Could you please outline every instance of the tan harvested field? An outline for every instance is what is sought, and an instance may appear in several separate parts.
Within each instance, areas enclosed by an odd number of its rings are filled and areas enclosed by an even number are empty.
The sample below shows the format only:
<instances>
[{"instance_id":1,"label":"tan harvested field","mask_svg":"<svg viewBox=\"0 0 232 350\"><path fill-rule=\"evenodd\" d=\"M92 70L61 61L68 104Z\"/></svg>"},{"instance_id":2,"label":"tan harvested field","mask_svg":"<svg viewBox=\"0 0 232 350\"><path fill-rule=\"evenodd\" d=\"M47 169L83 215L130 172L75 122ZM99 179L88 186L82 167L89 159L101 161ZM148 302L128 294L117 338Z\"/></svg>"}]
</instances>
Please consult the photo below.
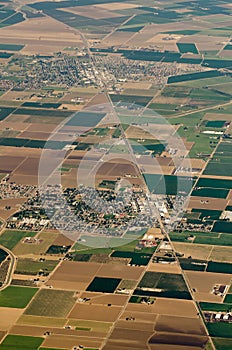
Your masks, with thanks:
<instances>
[{"instance_id":1,"label":"tan harvested field","mask_svg":"<svg viewBox=\"0 0 232 350\"><path fill-rule=\"evenodd\" d=\"M84 291L92 280L102 264L83 262L85 263L79 262L74 262L64 261L58 268L51 277L47 283L47 285L51 285L56 288L67 290L80 290Z\"/></svg>"},{"instance_id":2,"label":"tan harvested field","mask_svg":"<svg viewBox=\"0 0 232 350\"><path fill-rule=\"evenodd\" d=\"M153 174L157 174L170 175L174 173L175 167L173 166L168 166L150 165L143 165L144 171L144 173Z\"/></svg>"},{"instance_id":3,"label":"tan harvested field","mask_svg":"<svg viewBox=\"0 0 232 350\"><path fill-rule=\"evenodd\" d=\"M57 235L56 233L46 232L42 232L37 236L35 237L42 241L40 242L42 243L35 243L32 244L20 242L14 247L13 252L18 256L25 255L30 256L37 255L46 253L46 252L49 247L54 241L56 239Z\"/></svg>"},{"instance_id":4,"label":"tan harvested field","mask_svg":"<svg viewBox=\"0 0 232 350\"><path fill-rule=\"evenodd\" d=\"M181 346L181 349L179 345L162 344L149 344L149 346L150 350L198 350L202 350L202 347L190 346ZM108 349L103 349L106 350Z\"/></svg>"},{"instance_id":5,"label":"tan harvested field","mask_svg":"<svg viewBox=\"0 0 232 350\"><path fill-rule=\"evenodd\" d=\"M127 164L125 163L122 164L121 162L120 155L119 158L113 162L105 162L99 169L97 173L97 176L104 176L102 175L108 176L119 177L123 177L127 174L129 174L133 176L138 176L138 172L134 165L133 164L128 162Z\"/></svg>"},{"instance_id":6,"label":"tan harvested field","mask_svg":"<svg viewBox=\"0 0 232 350\"><path fill-rule=\"evenodd\" d=\"M38 174L40 158L27 158L21 165L17 167L17 168L14 172L15 175L24 175L37 176Z\"/></svg>"},{"instance_id":7,"label":"tan harvested field","mask_svg":"<svg viewBox=\"0 0 232 350\"><path fill-rule=\"evenodd\" d=\"M22 174L18 175L14 175L10 177L10 181L13 182L17 183L15 184L30 185L38 185L38 176L25 175L21 175Z\"/></svg>"},{"instance_id":8,"label":"tan harvested field","mask_svg":"<svg viewBox=\"0 0 232 350\"><path fill-rule=\"evenodd\" d=\"M108 294L110 295L99 293L97 293L85 292L80 295L81 298L90 298L90 301L87 302L87 304L101 305L105 305L110 304L116 306L121 306L125 305L128 300L129 297L125 295L113 294Z\"/></svg>"},{"instance_id":9,"label":"tan harvested field","mask_svg":"<svg viewBox=\"0 0 232 350\"><path fill-rule=\"evenodd\" d=\"M6 333L5 331L0 331L0 341L5 337Z\"/></svg>"},{"instance_id":10,"label":"tan harvested field","mask_svg":"<svg viewBox=\"0 0 232 350\"><path fill-rule=\"evenodd\" d=\"M148 346L147 348L144 344L142 348L141 347L137 348L139 347L134 347L134 345L132 345L132 347L127 344L121 345L123 344L118 344L114 342L108 341L106 345L104 346L103 350L121 350L123 347L123 350L131 350L133 347L133 350L148 350Z\"/></svg>"},{"instance_id":11,"label":"tan harvested field","mask_svg":"<svg viewBox=\"0 0 232 350\"><path fill-rule=\"evenodd\" d=\"M0 101L2 100L7 101L5 100L14 101L19 101L16 99L20 99L22 101L26 99L30 98L30 96L36 91L15 91L9 90L11 91L8 91L2 95L0 97Z\"/></svg>"},{"instance_id":12,"label":"tan harvested field","mask_svg":"<svg viewBox=\"0 0 232 350\"><path fill-rule=\"evenodd\" d=\"M154 263L150 262L148 267L148 271L158 272L171 273L180 273L181 271L180 267L176 264L170 264Z\"/></svg>"},{"instance_id":13,"label":"tan harvested field","mask_svg":"<svg viewBox=\"0 0 232 350\"><path fill-rule=\"evenodd\" d=\"M53 124L46 124L46 125L39 123L38 124L34 123L35 124L30 124L26 130L28 132L32 132L49 133L49 134L57 127Z\"/></svg>"},{"instance_id":14,"label":"tan harvested field","mask_svg":"<svg viewBox=\"0 0 232 350\"><path fill-rule=\"evenodd\" d=\"M17 324L21 325L25 325L47 327L62 327L66 324L67 320L64 318L59 318L49 317L37 316L23 315L18 319Z\"/></svg>"},{"instance_id":15,"label":"tan harvested field","mask_svg":"<svg viewBox=\"0 0 232 350\"><path fill-rule=\"evenodd\" d=\"M117 32L114 32L108 36L105 37L101 42L101 47L110 46L108 45L122 46L127 42L129 41L132 36L133 38L133 33L131 32L115 31Z\"/></svg>"},{"instance_id":16,"label":"tan harvested field","mask_svg":"<svg viewBox=\"0 0 232 350\"><path fill-rule=\"evenodd\" d=\"M144 270L142 267L131 266L117 265L119 266L112 264L103 264L98 271L97 274L100 277L111 277L125 279L137 280L140 277Z\"/></svg>"},{"instance_id":17,"label":"tan harvested field","mask_svg":"<svg viewBox=\"0 0 232 350\"><path fill-rule=\"evenodd\" d=\"M27 198L13 198L9 199L4 199L0 200L0 218L4 219L5 220L11 216L14 213L19 210L22 204L27 201ZM6 205L12 207L8 210L5 209Z\"/></svg>"},{"instance_id":18,"label":"tan harvested field","mask_svg":"<svg viewBox=\"0 0 232 350\"><path fill-rule=\"evenodd\" d=\"M22 148L18 147L12 147L0 146L0 155L3 155L9 157L22 157ZM23 157L40 157L42 151L41 150L41 149L23 148Z\"/></svg>"},{"instance_id":19,"label":"tan harvested field","mask_svg":"<svg viewBox=\"0 0 232 350\"><path fill-rule=\"evenodd\" d=\"M90 338L103 338L105 335L105 333L97 332L88 332L87 334L85 330L79 330L71 329L73 330L62 328L56 328L47 326L45 327L34 326L24 325L16 325L12 327L11 332L11 333L16 334L34 336L43 336L45 332L49 331L50 332L55 335L69 336L73 336L84 337L87 335Z\"/></svg>"},{"instance_id":20,"label":"tan harvested field","mask_svg":"<svg viewBox=\"0 0 232 350\"><path fill-rule=\"evenodd\" d=\"M52 335L46 338L43 344L44 347L53 348L58 348L71 349L75 346L79 344L83 344L85 347L96 348L100 348L104 339L100 338L93 339L86 334L85 336L79 336L81 337L75 336L70 336Z\"/></svg>"},{"instance_id":21,"label":"tan harvested field","mask_svg":"<svg viewBox=\"0 0 232 350\"><path fill-rule=\"evenodd\" d=\"M63 110L64 109L69 110L74 112L77 111L81 110L83 107L83 105L69 104L62 104L58 109L59 111L59 109Z\"/></svg>"},{"instance_id":22,"label":"tan harvested field","mask_svg":"<svg viewBox=\"0 0 232 350\"><path fill-rule=\"evenodd\" d=\"M154 330L154 324L153 322L149 323L145 322L140 322L136 320L134 321L136 322L128 322L128 321L124 319L121 319L117 321L116 326L117 328L130 329L142 331L144 330L145 331L153 332Z\"/></svg>"},{"instance_id":23,"label":"tan harvested field","mask_svg":"<svg viewBox=\"0 0 232 350\"><path fill-rule=\"evenodd\" d=\"M148 340L152 335L155 331L150 331L134 329L124 329L116 327L110 336L109 340L109 344L115 344L123 349L127 346L131 347L131 349L137 348L141 348L145 346Z\"/></svg>"},{"instance_id":24,"label":"tan harvested field","mask_svg":"<svg viewBox=\"0 0 232 350\"><path fill-rule=\"evenodd\" d=\"M190 197L190 200L188 204L188 208L190 209L194 208L198 209L219 210L223 211L226 208L228 200L219 198L218 197L216 201L214 198L202 197Z\"/></svg>"},{"instance_id":25,"label":"tan harvested field","mask_svg":"<svg viewBox=\"0 0 232 350\"><path fill-rule=\"evenodd\" d=\"M203 118L205 120L215 121L216 120L223 120L232 121L232 115L230 114L224 114L210 113L206 113ZM226 87L226 84L225 85Z\"/></svg>"},{"instance_id":26,"label":"tan harvested field","mask_svg":"<svg viewBox=\"0 0 232 350\"><path fill-rule=\"evenodd\" d=\"M181 38L181 36L179 35L160 34L156 34L155 36L148 40L147 39L147 43L150 43L156 46L157 50L164 51L166 50L169 51L179 52L178 48L176 44ZM169 38L168 40L165 38Z\"/></svg>"},{"instance_id":27,"label":"tan harvested field","mask_svg":"<svg viewBox=\"0 0 232 350\"><path fill-rule=\"evenodd\" d=\"M198 312L195 306L194 302L186 300L168 299L164 299L160 298L155 301L154 305L152 305L152 311L158 314L167 315L173 315L181 317L197 318L198 316Z\"/></svg>"},{"instance_id":28,"label":"tan harvested field","mask_svg":"<svg viewBox=\"0 0 232 350\"><path fill-rule=\"evenodd\" d=\"M205 335L205 331L202 320L198 318L193 318L179 317L168 315L169 316L163 315L159 315L156 322L155 326L155 330L158 332L162 332L181 333L194 334L201 335Z\"/></svg>"},{"instance_id":29,"label":"tan harvested field","mask_svg":"<svg viewBox=\"0 0 232 350\"><path fill-rule=\"evenodd\" d=\"M62 234L61 234L58 232L57 231L58 234L54 242L52 243L55 245L62 245L60 246L66 245L64 246L72 245L73 243L73 241L67 237Z\"/></svg>"},{"instance_id":30,"label":"tan harvested field","mask_svg":"<svg viewBox=\"0 0 232 350\"><path fill-rule=\"evenodd\" d=\"M218 302L222 301L222 297L214 295L211 292L213 288L216 284L230 285L231 281L231 276L227 274L215 273L208 272L186 271L186 275L190 284L191 288L197 290L194 293L196 300L201 301L214 301Z\"/></svg>"},{"instance_id":31,"label":"tan harvested field","mask_svg":"<svg viewBox=\"0 0 232 350\"><path fill-rule=\"evenodd\" d=\"M189 165L191 166L192 170L198 169L201 170L205 167L206 164L204 160L200 159L196 159L193 158L184 160L183 161L180 166L183 167L189 167Z\"/></svg>"},{"instance_id":32,"label":"tan harvested field","mask_svg":"<svg viewBox=\"0 0 232 350\"><path fill-rule=\"evenodd\" d=\"M117 319L122 309L121 307L117 306L94 305L82 304L76 304L68 316L68 318L94 321L111 322L115 322Z\"/></svg>"},{"instance_id":33,"label":"tan harvested field","mask_svg":"<svg viewBox=\"0 0 232 350\"><path fill-rule=\"evenodd\" d=\"M22 309L10 308L4 307L0 307L0 316L1 314L0 321L0 330L4 331L9 330L12 326L22 314L23 312L23 310Z\"/></svg>"},{"instance_id":34,"label":"tan harvested field","mask_svg":"<svg viewBox=\"0 0 232 350\"><path fill-rule=\"evenodd\" d=\"M164 108L166 104L188 104L188 103L190 99L188 98L178 98L166 96L158 95L160 96L155 97L152 102L155 103L164 104Z\"/></svg>"},{"instance_id":35,"label":"tan harvested field","mask_svg":"<svg viewBox=\"0 0 232 350\"><path fill-rule=\"evenodd\" d=\"M157 332L150 338L149 343L154 344L175 344L182 348L182 345L187 345L204 348L207 342L208 338L207 336L187 334L175 333Z\"/></svg>"},{"instance_id":36,"label":"tan harvested field","mask_svg":"<svg viewBox=\"0 0 232 350\"><path fill-rule=\"evenodd\" d=\"M82 16L94 19L104 19L120 17L122 16L118 13L108 10L101 8L98 6L90 5L88 6L82 6L70 7L63 10L65 11L77 14L81 16Z\"/></svg>"},{"instance_id":37,"label":"tan harvested field","mask_svg":"<svg viewBox=\"0 0 232 350\"><path fill-rule=\"evenodd\" d=\"M158 89L153 88L149 89L130 88L128 89L124 89L121 95L137 96L141 96L152 97L155 95L158 90ZM143 84L143 82L140 83Z\"/></svg>"},{"instance_id":38,"label":"tan harvested field","mask_svg":"<svg viewBox=\"0 0 232 350\"><path fill-rule=\"evenodd\" d=\"M211 260L213 260L225 262L231 262L232 252L232 247L213 247L212 250L211 254L209 258Z\"/></svg>"},{"instance_id":39,"label":"tan harvested field","mask_svg":"<svg viewBox=\"0 0 232 350\"><path fill-rule=\"evenodd\" d=\"M23 156L13 156L1 155L0 158L0 172L3 173L9 173L16 169L25 159L25 157Z\"/></svg>"},{"instance_id":40,"label":"tan harvested field","mask_svg":"<svg viewBox=\"0 0 232 350\"><path fill-rule=\"evenodd\" d=\"M14 122L22 122L27 123L27 126L32 123L33 124L52 124L56 126L57 125L61 123L65 118L63 117L57 117L41 116L32 115L28 114L22 115L15 114L8 117L7 117L6 121L9 122L13 123ZM28 112L29 114L29 109Z\"/></svg>"},{"instance_id":41,"label":"tan harvested field","mask_svg":"<svg viewBox=\"0 0 232 350\"><path fill-rule=\"evenodd\" d=\"M4 120L1 122L0 123L0 130L4 130L3 131L7 129L9 130L9 129L13 131L23 131L27 129L30 125L31 124L24 123L23 120L15 121L9 121L9 119L7 118L13 118L13 116L11 117L12 116L8 117Z\"/></svg>"},{"instance_id":42,"label":"tan harvested field","mask_svg":"<svg viewBox=\"0 0 232 350\"><path fill-rule=\"evenodd\" d=\"M71 187L77 187L77 169L75 168L73 168L68 171L69 172L64 172L62 175L61 183L64 188Z\"/></svg>"},{"instance_id":43,"label":"tan harvested field","mask_svg":"<svg viewBox=\"0 0 232 350\"><path fill-rule=\"evenodd\" d=\"M49 138L50 134L51 133L43 132L35 132L27 131L27 130L23 132L19 135L18 134L18 138L26 138L30 139L47 140Z\"/></svg>"},{"instance_id":44,"label":"tan harvested field","mask_svg":"<svg viewBox=\"0 0 232 350\"><path fill-rule=\"evenodd\" d=\"M81 39L77 32L73 29L69 29L66 25L49 17L42 17L38 18L32 18L20 23L13 25L9 27L5 27L0 29L1 42L4 43L15 43L15 42L26 45L21 52L25 54L40 53L50 53L57 52L57 49L60 50L68 46L75 46L82 45Z\"/></svg>"},{"instance_id":45,"label":"tan harvested field","mask_svg":"<svg viewBox=\"0 0 232 350\"><path fill-rule=\"evenodd\" d=\"M125 321L126 321L126 319L131 317L135 318L136 322L148 324L154 324L157 318L157 315L151 312L151 308L150 310L139 311L141 309L145 309L143 308L138 308L138 311L129 310L128 306L126 309L120 317L120 320ZM137 304L140 306L143 304Z\"/></svg>"},{"instance_id":46,"label":"tan harvested field","mask_svg":"<svg viewBox=\"0 0 232 350\"><path fill-rule=\"evenodd\" d=\"M154 135L152 135L147 129L146 131L142 128L131 125L126 129L126 130L125 134L127 138L138 139L143 139L154 140Z\"/></svg>"},{"instance_id":47,"label":"tan harvested field","mask_svg":"<svg viewBox=\"0 0 232 350\"><path fill-rule=\"evenodd\" d=\"M148 90L152 87L152 83L148 81L147 82L145 81L139 82L135 82L131 81L133 82L125 82L127 83L123 84L123 88L126 89L133 89Z\"/></svg>"},{"instance_id":48,"label":"tan harvested field","mask_svg":"<svg viewBox=\"0 0 232 350\"><path fill-rule=\"evenodd\" d=\"M196 35L186 36L182 37L179 41L179 43L195 43L195 44L200 51L213 50L219 50L224 46L223 42L226 40L222 37L218 36L219 37L213 36L204 35L194 34Z\"/></svg>"},{"instance_id":49,"label":"tan harvested field","mask_svg":"<svg viewBox=\"0 0 232 350\"><path fill-rule=\"evenodd\" d=\"M185 259L186 258L190 256L194 259L206 259L206 260L210 257L212 249L212 246L208 245L193 244L185 243L173 242L174 247L177 253L184 254Z\"/></svg>"},{"instance_id":50,"label":"tan harvested field","mask_svg":"<svg viewBox=\"0 0 232 350\"><path fill-rule=\"evenodd\" d=\"M106 3L94 5L97 7L103 8L109 10L114 11L118 10L131 9L136 8L141 6L136 4L130 3L114 2L106 4L108 3Z\"/></svg>"}]
</instances>

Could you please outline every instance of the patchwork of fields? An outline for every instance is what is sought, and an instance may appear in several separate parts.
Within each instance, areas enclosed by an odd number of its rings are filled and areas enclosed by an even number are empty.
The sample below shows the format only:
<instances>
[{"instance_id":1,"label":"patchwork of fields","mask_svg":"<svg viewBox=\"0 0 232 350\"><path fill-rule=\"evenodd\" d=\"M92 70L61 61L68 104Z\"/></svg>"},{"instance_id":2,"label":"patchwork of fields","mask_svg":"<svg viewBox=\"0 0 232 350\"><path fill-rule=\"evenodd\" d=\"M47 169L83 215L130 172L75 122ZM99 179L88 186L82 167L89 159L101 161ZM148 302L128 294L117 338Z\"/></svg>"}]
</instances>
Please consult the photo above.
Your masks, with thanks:
<instances>
[{"instance_id":1,"label":"patchwork of fields","mask_svg":"<svg viewBox=\"0 0 232 350\"><path fill-rule=\"evenodd\" d=\"M232 7L229 0L194 1L73 0L51 1L29 0L21 2L0 0L0 350L232 350L232 60L231 21ZM52 192L44 199L39 191L47 181ZM67 203L68 209L60 199L60 192ZM92 195L93 186L97 189L97 198ZM126 204L122 209L121 204L126 197Z\"/></svg>"}]
</instances>

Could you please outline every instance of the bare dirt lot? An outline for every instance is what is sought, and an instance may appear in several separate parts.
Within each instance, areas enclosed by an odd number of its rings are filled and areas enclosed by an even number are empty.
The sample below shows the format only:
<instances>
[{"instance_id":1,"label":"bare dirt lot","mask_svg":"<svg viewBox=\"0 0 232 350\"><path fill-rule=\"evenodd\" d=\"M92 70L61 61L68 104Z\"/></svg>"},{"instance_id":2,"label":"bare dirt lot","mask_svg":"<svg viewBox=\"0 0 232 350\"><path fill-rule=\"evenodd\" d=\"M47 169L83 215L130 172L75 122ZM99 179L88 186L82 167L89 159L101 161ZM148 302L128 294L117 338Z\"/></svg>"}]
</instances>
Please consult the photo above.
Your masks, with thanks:
<instances>
[{"instance_id":1,"label":"bare dirt lot","mask_svg":"<svg viewBox=\"0 0 232 350\"><path fill-rule=\"evenodd\" d=\"M68 316L69 318L78 319L97 321L108 322L115 322L118 317L120 313L122 308L118 306L112 306L96 305L80 304L76 304Z\"/></svg>"},{"instance_id":2,"label":"bare dirt lot","mask_svg":"<svg viewBox=\"0 0 232 350\"><path fill-rule=\"evenodd\" d=\"M84 291L91 281L99 269L102 264L83 262L85 263L79 262L74 262L64 261L60 267L56 270L47 283L47 285L51 285L55 288L58 288L66 290L80 290Z\"/></svg>"},{"instance_id":3,"label":"bare dirt lot","mask_svg":"<svg viewBox=\"0 0 232 350\"><path fill-rule=\"evenodd\" d=\"M143 272L143 268L139 267L131 266L118 265L110 264L103 264L98 271L97 274L100 277L111 277L116 278L138 280L141 275Z\"/></svg>"},{"instance_id":4,"label":"bare dirt lot","mask_svg":"<svg viewBox=\"0 0 232 350\"><path fill-rule=\"evenodd\" d=\"M21 309L17 309L1 307L0 310L1 317L0 320L0 329L3 330L9 330L12 326L22 314L23 312L23 310Z\"/></svg>"}]
</instances>

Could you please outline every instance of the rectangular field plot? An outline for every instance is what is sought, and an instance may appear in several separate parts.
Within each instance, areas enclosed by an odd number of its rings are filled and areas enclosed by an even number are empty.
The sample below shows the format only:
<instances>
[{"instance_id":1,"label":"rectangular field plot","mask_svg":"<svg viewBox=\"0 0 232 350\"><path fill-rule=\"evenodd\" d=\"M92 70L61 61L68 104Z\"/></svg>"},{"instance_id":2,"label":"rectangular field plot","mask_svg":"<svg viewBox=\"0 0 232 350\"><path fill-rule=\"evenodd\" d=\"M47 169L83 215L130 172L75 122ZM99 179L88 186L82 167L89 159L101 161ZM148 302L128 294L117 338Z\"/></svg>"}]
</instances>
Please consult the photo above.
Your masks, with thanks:
<instances>
[{"instance_id":1,"label":"rectangular field plot","mask_svg":"<svg viewBox=\"0 0 232 350\"><path fill-rule=\"evenodd\" d=\"M1 291L0 292L0 306L2 307L21 308L25 308L38 290L37 288L32 288L22 287L10 286L5 289Z\"/></svg>"},{"instance_id":2,"label":"rectangular field plot","mask_svg":"<svg viewBox=\"0 0 232 350\"><path fill-rule=\"evenodd\" d=\"M17 274L36 275L40 272L40 273L43 272L43 275L47 275L55 268L58 263L58 261L54 260L48 260L42 261L31 259L26 258L26 259L19 258L17 262L17 264L15 272Z\"/></svg>"},{"instance_id":3,"label":"rectangular field plot","mask_svg":"<svg viewBox=\"0 0 232 350\"><path fill-rule=\"evenodd\" d=\"M226 312L231 309L231 304L211 303L205 302L201 302L199 303L201 310L205 311L220 312Z\"/></svg>"},{"instance_id":4,"label":"rectangular field plot","mask_svg":"<svg viewBox=\"0 0 232 350\"><path fill-rule=\"evenodd\" d=\"M231 233L232 231L232 222L217 221L214 225L212 231L214 232L227 233Z\"/></svg>"},{"instance_id":5,"label":"rectangular field plot","mask_svg":"<svg viewBox=\"0 0 232 350\"><path fill-rule=\"evenodd\" d=\"M189 193L192 189L193 183L194 185L194 181L192 178L183 176L164 175L148 174L144 174L144 177L147 185L150 191L159 194L175 195L181 192Z\"/></svg>"},{"instance_id":6,"label":"rectangular field plot","mask_svg":"<svg viewBox=\"0 0 232 350\"><path fill-rule=\"evenodd\" d=\"M210 336L217 337L228 338L232 338L232 325L231 323L221 322L216 322L214 323L207 323L207 326L209 333Z\"/></svg>"},{"instance_id":7,"label":"rectangular field plot","mask_svg":"<svg viewBox=\"0 0 232 350\"><path fill-rule=\"evenodd\" d=\"M3 120L9 116L14 110L14 108L4 107L0 107L0 121Z\"/></svg>"},{"instance_id":8,"label":"rectangular field plot","mask_svg":"<svg viewBox=\"0 0 232 350\"><path fill-rule=\"evenodd\" d=\"M200 188L194 189L192 193L190 194L193 196L203 197L220 198L227 198L228 194L229 194L229 190L227 189L218 189L214 188L204 187L205 188Z\"/></svg>"},{"instance_id":9,"label":"rectangular field plot","mask_svg":"<svg viewBox=\"0 0 232 350\"><path fill-rule=\"evenodd\" d=\"M7 44L1 43L0 46L0 50L18 51L20 51L24 46L25 45L13 44Z\"/></svg>"},{"instance_id":10,"label":"rectangular field plot","mask_svg":"<svg viewBox=\"0 0 232 350\"><path fill-rule=\"evenodd\" d=\"M135 104L140 105L145 107L145 106L151 101L152 97L148 96L126 95L110 95L112 102L116 103L118 102L127 104L127 105L132 103Z\"/></svg>"},{"instance_id":11,"label":"rectangular field plot","mask_svg":"<svg viewBox=\"0 0 232 350\"><path fill-rule=\"evenodd\" d=\"M232 274L232 264L228 263L224 263L218 262L209 261L208 266L206 271L208 272L212 272L228 274Z\"/></svg>"},{"instance_id":12,"label":"rectangular field plot","mask_svg":"<svg viewBox=\"0 0 232 350\"><path fill-rule=\"evenodd\" d=\"M184 53L189 53L198 54L198 51L195 44L191 43L177 43L177 46L179 50L179 52L183 54Z\"/></svg>"},{"instance_id":13,"label":"rectangular field plot","mask_svg":"<svg viewBox=\"0 0 232 350\"><path fill-rule=\"evenodd\" d=\"M231 350L232 348L232 339L224 338L213 338L213 342L216 347L217 350Z\"/></svg>"},{"instance_id":14,"label":"rectangular field plot","mask_svg":"<svg viewBox=\"0 0 232 350\"><path fill-rule=\"evenodd\" d=\"M121 279L111 278L105 278L95 277L93 281L91 283L87 288L86 290L89 291L94 292L113 293L121 281Z\"/></svg>"},{"instance_id":15,"label":"rectangular field plot","mask_svg":"<svg viewBox=\"0 0 232 350\"><path fill-rule=\"evenodd\" d=\"M65 124L68 126L80 126L93 127L95 126L104 118L105 114L105 113L84 112L78 112Z\"/></svg>"},{"instance_id":16,"label":"rectangular field plot","mask_svg":"<svg viewBox=\"0 0 232 350\"><path fill-rule=\"evenodd\" d=\"M156 296L173 298L184 299L191 299L189 292L182 275L177 274L173 274L153 272L146 272L134 293L136 295L141 295Z\"/></svg>"},{"instance_id":17,"label":"rectangular field plot","mask_svg":"<svg viewBox=\"0 0 232 350\"><path fill-rule=\"evenodd\" d=\"M41 290L38 294L27 309L25 313L27 315L43 316L52 317L65 317L71 309L75 303L74 294L73 292L57 290Z\"/></svg>"},{"instance_id":18,"label":"rectangular field plot","mask_svg":"<svg viewBox=\"0 0 232 350\"><path fill-rule=\"evenodd\" d=\"M1 348L1 350L37 350L42 343L44 339L43 338L35 337L23 336L15 335L11 335L11 334L6 337L0 346Z\"/></svg>"},{"instance_id":19,"label":"rectangular field plot","mask_svg":"<svg viewBox=\"0 0 232 350\"><path fill-rule=\"evenodd\" d=\"M36 316L26 315L24 314L18 319L17 324L20 325L38 326L45 327L64 327L67 321L65 318L60 318L41 316Z\"/></svg>"},{"instance_id":20,"label":"rectangular field plot","mask_svg":"<svg viewBox=\"0 0 232 350\"><path fill-rule=\"evenodd\" d=\"M221 179L205 178L200 178L197 182L195 186L196 187L205 187L209 188L224 189L232 189L232 180Z\"/></svg>"},{"instance_id":21,"label":"rectangular field plot","mask_svg":"<svg viewBox=\"0 0 232 350\"><path fill-rule=\"evenodd\" d=\"M17 255L22 255L35 254L37 255L45 253L50 245L52 244L57 237L57 233L51 232L41 232L37 237L39 241L36 243L27 243L22 241L22 240L14 247L13 252Z\"/></svg>"}]
</instances>

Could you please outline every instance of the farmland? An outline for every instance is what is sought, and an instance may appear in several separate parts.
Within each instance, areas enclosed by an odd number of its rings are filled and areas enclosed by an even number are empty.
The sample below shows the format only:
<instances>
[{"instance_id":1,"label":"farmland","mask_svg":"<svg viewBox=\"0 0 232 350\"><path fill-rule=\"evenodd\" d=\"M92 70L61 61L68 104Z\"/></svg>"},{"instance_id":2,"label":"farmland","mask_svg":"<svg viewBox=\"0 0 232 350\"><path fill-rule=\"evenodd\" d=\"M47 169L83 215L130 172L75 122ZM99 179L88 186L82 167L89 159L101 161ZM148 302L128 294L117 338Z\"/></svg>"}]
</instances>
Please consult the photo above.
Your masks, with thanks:
<instances>
[{"instance_id":1,"label":"farmland","mask_svg":"<svg viewBox=\"0 0 232 350\"><path fill-rule=\"evenodd\" d=\"M232 7L229 1L214 0L208 3L202 0L184 1L102 0L22 1L11 0L0 3L0 281L0 350L27 350L125 350L231 350L232 270L232 68L231 21Z\"/></svg>"}]
</instances>

